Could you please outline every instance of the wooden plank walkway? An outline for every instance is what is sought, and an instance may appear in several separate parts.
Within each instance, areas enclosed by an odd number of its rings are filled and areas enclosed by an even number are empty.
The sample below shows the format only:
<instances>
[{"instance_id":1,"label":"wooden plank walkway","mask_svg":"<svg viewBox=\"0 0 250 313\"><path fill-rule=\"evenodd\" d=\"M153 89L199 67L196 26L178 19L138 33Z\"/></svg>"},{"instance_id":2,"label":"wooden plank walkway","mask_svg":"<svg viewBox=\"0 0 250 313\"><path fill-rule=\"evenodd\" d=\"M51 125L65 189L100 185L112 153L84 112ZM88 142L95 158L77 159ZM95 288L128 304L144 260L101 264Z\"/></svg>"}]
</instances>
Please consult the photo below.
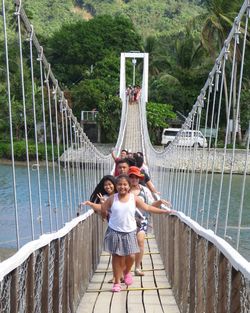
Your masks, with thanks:
<instances>
[{"instance_id":1,"label":"wooden plank walkway","mask_svg":"<svg viewBox=\"0 0 250 313\"><path fill-rule=\"evenodd\" d=\"M155 240L150 233L149 236L146 240L145 245L145 254L143 260L143 268L145 273L144 277L134 277L134 283L127 288L125 284L122 284L122 291L119 293L112 293L111 290L112 285L107 282L112 278L111 257L105 252L103 252L99 265L78 308L77 313L161 313L178 313L180 312L177 306L170 286L167 280L164 268Z\"/></svg>"},{"instance_id":2,"label":"wooden plank walkway","mask_svg":"<svg viewBox=\"0 0 250 313\"><path fill-rule=\"evenodd\" d=\"M127 115L127 119L126 132L124 137L123 146L124 149L128 149L132 151L133 152L142 151L142 143L141 128L141 124L139 114L140 114L139 107L139 103L135 103L133 104L128 105Z\"/></svg>"}]
</instances>

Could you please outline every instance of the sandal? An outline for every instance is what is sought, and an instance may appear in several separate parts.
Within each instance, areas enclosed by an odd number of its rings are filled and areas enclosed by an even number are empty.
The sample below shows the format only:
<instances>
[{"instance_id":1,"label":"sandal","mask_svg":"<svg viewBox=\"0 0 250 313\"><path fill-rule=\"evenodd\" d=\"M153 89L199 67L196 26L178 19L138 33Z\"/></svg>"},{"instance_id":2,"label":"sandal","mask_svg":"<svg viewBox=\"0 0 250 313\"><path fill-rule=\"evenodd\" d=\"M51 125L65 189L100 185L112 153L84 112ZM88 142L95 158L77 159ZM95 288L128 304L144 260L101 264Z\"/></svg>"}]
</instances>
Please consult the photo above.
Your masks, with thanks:
<instances>
[{"instance_id":1,"label":"sandal","mask_svg":"<svg viewBox=\"0 0 250 313\"><path fill-rule=\"evenodd\" d=\"M112 292L120 292L121 291L121 287L120 284L114 284L112 288Z\"/></svg>"},{"instance_id":2,"label":"sandal","mask_svg":"<svg viewBox=\"0 0 250 313\"><path fill-rule=\"evenodd\" d=\"M144 276L145 274L141 269L137 268L136 267L134 272L135 276Z\"/></svg>"},{"instance_id":3,"label":"sandal","mask_svg":"<svg viewBox=\"0 0 250 313\"><path fill-rule=\"evenodd\" d=\"M128 274L124 274L124 281L127 286L131 285L133 283L133 279L131 273L131 272L126 273Z\"/></svg>"}]
</instances>

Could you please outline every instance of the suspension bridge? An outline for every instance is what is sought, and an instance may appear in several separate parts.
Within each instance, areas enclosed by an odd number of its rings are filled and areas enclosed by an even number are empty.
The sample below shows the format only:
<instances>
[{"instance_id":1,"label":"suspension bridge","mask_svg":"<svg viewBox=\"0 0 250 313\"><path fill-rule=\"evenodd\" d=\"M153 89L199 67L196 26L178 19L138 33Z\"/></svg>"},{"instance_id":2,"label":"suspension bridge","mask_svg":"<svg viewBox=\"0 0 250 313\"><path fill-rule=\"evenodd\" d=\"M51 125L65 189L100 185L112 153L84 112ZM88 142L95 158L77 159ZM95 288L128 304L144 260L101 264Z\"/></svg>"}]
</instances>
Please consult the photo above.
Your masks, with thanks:
<instances>
[{"instance_id":1,"label":"suspension bridge","mask_svg":"<svg viewBox=\"0 0 250 313\"><path fill-rule=\"evenodd\" d=\"M150 141L147 124L146 109L148 98L148 53L127 52L121 53L120 74L120 96L122 104L119 133L115 147L117 154L124 148L143 152L150 170L152 180L163 198L171 200L173 207L177 212L170 216L152 216L153 230L147 237L145 254L142 265L146 275L142 277L136 277L133 285L116 294L112 293L108 281L112 276L110 256L103 252L103 236L107 225L93 211L81 205L82 201L88 198L102 177L112 172L114 164L111 154L105 155L92 144L80 126L53 72L53 64L49 64L33 27L27 17L20 1L7 8L2 0L1 7L3 27L3 48L1 54L1 78L6 81L2 106L7 108L6 115L8 120L9 142L11 149L11 164L2 168L0 206L9 212L8 218L1 217L0 241L3 248L16 247L16 253L0 263L0 312L78 312L198 312L228 312L233 313L250 312L250 261L249 244L250 238L249 197L249 141L250 123L247 128L245 149L239 152L236 148L237 124L241 110L241 94L244 78L244 65L248 35L248 22L250 15L250 2L245 1L197 99L174 141L162 151L156 151ZM126 94L126 58L142 59L143 64L141 96L137 104L129 106ZM21 103L22 130L25 143L25 166L18 163L16 157L14 134L16 118L15 100L18 96ZM198 148L185 145L184 134L186 129L207 131L208 147ZM10 50L14 44L17 63L13 67ZM227 101L226 125L222 116L222 106ZM11 184L11 195L2 200L8 187L7 181ZM16 82L12 71L18 71L20 80ZM213 127L217 130L213 139L210 131ZM222 148L217 144L222 137L224 144ZM234 120L231 131L230 120ZM13 32L13 13L15 26Z\"/></svg>"}]
</instances>

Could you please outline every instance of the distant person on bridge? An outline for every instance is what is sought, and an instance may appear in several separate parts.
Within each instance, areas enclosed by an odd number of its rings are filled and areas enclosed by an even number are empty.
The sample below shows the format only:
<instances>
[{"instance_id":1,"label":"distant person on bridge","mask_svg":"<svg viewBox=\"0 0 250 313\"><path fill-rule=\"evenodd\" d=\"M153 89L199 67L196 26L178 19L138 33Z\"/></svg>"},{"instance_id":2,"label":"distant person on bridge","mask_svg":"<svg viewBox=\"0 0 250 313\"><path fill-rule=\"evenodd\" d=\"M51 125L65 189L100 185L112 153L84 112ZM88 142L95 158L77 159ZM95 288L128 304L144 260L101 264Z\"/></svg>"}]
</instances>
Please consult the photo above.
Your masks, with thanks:
<instances>
[{"instance_id":1,"label":"distant person on bridge","mask_svg":"<svg viewBox=\"0 0 250 313\"><path fill-rule=\"evenodd\" d=\"M106 232L104 240L104 250L112 254L112 261L113 273L115 280L112 289L113 292L117 292L121 291L120 279L124 276L124 281L127 286L131 285L134 282L131 274L131 269L134 262L135 254L140 251L138 246L137 237L137 227L135 217L136 208L147 211L148 212L160 214L168 214L173 212L171 211L163 210L146 204L138 197L130 192L130 181L128 175L121 175L117 177L116 189L118 193L115 194L108 198L102 205L101 211L103 219L108 217L110 211L111 213L109 221L109 226Z\"/></svg>"},{"instance_id":2,"label":"distant person on bridge","mask_svg":"<svg viewBox=\"0 0 250 313\"><path fill-rule=\"evenodd\" d=\"M127 98L129 104L132 104L133 92L132 86L130 84L126 90L126 94Z\"/></svg>"},{"instance_id":3,"label":"distant person on bridge","mask_svg":"<svg viewBox=\"0 0 250 313\"><path fill-rule=\"evenodd\" d=\"M138 103L141 95L141 89L139 85L135 86L134 87L134 103Z\"/></svg>"}]
</instances>

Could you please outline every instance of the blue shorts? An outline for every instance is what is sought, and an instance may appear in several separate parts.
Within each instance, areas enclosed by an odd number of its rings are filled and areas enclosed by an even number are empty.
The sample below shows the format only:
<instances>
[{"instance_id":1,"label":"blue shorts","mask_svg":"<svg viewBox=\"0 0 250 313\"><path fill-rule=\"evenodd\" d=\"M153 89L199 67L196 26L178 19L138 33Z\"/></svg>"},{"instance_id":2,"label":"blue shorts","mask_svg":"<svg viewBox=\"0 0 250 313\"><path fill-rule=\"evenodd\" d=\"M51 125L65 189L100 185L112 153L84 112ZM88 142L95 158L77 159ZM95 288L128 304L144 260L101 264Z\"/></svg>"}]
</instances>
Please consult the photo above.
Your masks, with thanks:
<instances>
[{"instance_id":1,"label":"blue shorts","mask_svg":"<svg viewBox=\"0 0 250 313\"><path fill-rule=\"evenodd\" d=\"M148 225L148 219L146 218L142 220L141 223L140 227L137 228L137 232L141 231L145 231L143 232L147 233Z\"/></svg>"}]
</instances>

